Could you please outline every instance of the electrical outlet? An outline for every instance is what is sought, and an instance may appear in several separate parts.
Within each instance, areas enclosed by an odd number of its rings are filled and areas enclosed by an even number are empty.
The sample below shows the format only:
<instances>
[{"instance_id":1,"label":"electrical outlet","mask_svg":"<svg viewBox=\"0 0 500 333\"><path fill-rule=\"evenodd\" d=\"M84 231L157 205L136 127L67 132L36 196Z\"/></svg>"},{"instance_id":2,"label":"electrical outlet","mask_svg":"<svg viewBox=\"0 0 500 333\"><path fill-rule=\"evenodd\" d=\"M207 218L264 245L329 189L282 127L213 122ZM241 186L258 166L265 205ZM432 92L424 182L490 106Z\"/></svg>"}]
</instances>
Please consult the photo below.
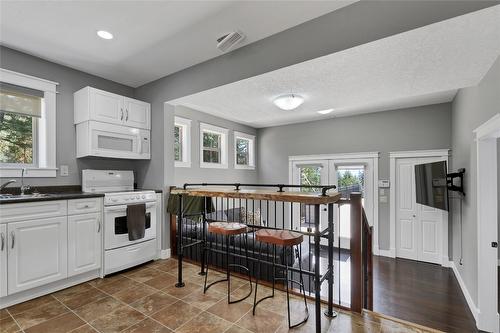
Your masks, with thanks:
<instances>
[{"instance_id":1,"label":"electrical outlet","mask_svg":"<svg viewBox=\"0 0 500 333\"><path fill-rule=\"evenodd\" d=\"M69 169L68 165L60 165L60 175L63 176L68 176L69 174Z\"/></svg>"}]
</instances>

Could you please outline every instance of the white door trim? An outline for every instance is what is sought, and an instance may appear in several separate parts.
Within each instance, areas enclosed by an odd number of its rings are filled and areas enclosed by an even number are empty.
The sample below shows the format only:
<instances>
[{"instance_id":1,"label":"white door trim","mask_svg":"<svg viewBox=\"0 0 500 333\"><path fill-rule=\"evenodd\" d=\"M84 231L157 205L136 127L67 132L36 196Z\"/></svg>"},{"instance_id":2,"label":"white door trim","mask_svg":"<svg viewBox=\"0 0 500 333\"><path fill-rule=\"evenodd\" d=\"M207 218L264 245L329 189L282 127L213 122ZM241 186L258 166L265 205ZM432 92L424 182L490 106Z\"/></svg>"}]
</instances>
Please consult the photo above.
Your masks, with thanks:
<instances>
[{"instance_id":1,"label":"white door trim","mask_svg":"<svg viewBox=\"0 0 500 333\"><path fill-rule=\"evenodd\" d=\"M499 332L500 321L497 306L497 249L490 247L493 240L498 242L497 235L497 158L497 140L500 136L500 114L497 114L474 130L477 150L477 226L478 247L477 251L478 261L477 279L478 283L478 292L477 307L478 311L477 322L478 329L491 332Z\"/></svg>"},{"instance_id":2,"label":"white door trim","mask_svg":"<svg viewBox=\"0 0 500 333\"><path fill-rule=\"evenodd\" d=\"M396 189L395 185L396 181L396 160L400 158L438 157L445 158L448 164L449 158L450 149L438 149L436 150L399 151L389 153L390 163L390 249L385 254L390 257L395 258L396 256L396 227L395 223L396 219ZM443 223L442 235L443 241L442 254L442 258L441 262L445 264L449 262L448 255L448 223Z\"/></svg>"},{"instance_id":3,"label":"white door trim","mask_svg":"<svg viewBox=\"0 0 500 333\"><path fill-rule=\"evenodd\" d=\"M372 211L373 221L369 221L373 227L373 238L374 242L373 250L373 254L379 255L379 207L378 190L379 168L379 152L362 152L358 153L344 153L328 154L306 155L289 156L289 183L293 185L293 168L295 163L299 161L318 160L340 160L344 162L354 163L358 162L362 164L370 163L373 167L373 175L372 173L373 183L372 190L373 204Z\"/></svg>"}]
</instances>

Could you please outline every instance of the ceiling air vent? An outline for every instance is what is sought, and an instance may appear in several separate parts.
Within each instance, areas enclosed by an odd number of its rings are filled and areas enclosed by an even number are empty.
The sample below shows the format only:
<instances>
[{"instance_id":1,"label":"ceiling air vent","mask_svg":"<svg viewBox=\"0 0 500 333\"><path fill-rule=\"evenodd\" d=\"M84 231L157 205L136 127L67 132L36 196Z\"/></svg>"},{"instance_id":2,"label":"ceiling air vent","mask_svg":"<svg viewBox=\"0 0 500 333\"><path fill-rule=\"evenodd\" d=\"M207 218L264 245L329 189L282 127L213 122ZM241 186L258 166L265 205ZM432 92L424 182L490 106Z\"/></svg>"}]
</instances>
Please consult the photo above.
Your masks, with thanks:
<instances>
[{"instance_id":1,"label":"ceiling air vent","mask_svg":"<svg viewBox=\"0 0 500 333\"><path fill-rule=\"evenodd\" d=\"M245 37L245 35L239 31L235 31L220 37L217 40L217 48L223 52L226 52L233 48L236 44L240 43Z\"/></svg>"}]
</instances>

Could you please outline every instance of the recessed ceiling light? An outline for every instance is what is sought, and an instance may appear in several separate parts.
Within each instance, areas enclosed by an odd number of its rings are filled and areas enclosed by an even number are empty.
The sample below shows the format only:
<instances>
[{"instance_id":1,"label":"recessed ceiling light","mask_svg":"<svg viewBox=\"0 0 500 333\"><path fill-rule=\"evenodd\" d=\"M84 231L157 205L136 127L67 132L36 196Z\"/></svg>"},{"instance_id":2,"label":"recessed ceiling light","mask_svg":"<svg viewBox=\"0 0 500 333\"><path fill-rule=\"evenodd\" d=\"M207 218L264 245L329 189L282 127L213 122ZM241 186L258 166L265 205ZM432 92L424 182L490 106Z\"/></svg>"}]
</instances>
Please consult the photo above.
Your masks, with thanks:
<instances>
[{"instance_id":1,"label":"recessed ceiling light","mask_svg":"<svg viewBox=\"0 0 500 333\"><path fill-rule=\"evenodd\" d=\"M327 109L318 111L317 112L321 114L327 114L333 111L334 110L332 107L331 109Z\"/></svg>"},{"instance_id":2,"label":"recessed ceiling light","mask_svg":"<svg viewBox=\"0 0 500 333\"><path fill-rule=\"evenodd\" d=\"M278 97L273 101L276 106L281 109L287 111L292 110L298 107L304 102L304 98L298 95L294 94L287 94Z\"/></svg>"},{"instance_id":3,"label":"recessed ceiling light","mask_svg":"<svg viewBox=\"0 0 500 333\"><path fill-rule=\"evenodd\" d=\"M110 32L102 30L98 30L100 31L97 31L97 35L102 38L108 40L113 39L113 34L110 33Z\"/></svg>"}]
</instances>

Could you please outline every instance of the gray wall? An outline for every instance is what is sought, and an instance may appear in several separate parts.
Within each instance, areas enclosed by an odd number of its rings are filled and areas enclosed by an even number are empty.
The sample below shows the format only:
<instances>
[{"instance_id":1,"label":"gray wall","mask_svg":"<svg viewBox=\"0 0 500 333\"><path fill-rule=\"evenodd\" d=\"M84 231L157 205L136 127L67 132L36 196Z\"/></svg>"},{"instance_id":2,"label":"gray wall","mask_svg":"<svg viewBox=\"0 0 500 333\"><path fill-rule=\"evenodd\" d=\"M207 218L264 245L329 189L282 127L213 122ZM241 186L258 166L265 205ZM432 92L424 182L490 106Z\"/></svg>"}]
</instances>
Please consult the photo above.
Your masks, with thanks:
<instances>
[{"instance_id":1,"label":"gray wall","mask_svg":"<svg viewBox=\"0 0 500 333\"><path fill-rule=\"evenodd\" d=\"M453 260L473 300L477 305L477 219L476 194L477 154L473 134L473 130L499 112L500 98L500 59L499 57L478 86L462 89L458 93L453 102L452 107L452 154L451 165L453 169L466 168L465 185L466 196L463 200L463 212L462 216L464 241L463 246L463 265L459 265L460 253L460 218L457 213L457 209L453 209L452 219L453 231L452 235L453 247ZM458 205L455 199L451 204Z\"/></svg>"},{"instance_id":2,"label":"gray wall","mask_svg":"<svg viewBox=\"0 0 500 333\"><path fill-rule=\"evenodd\" d=\"M253 135L257 132L254 128L203 113L196 110L181 106L175 107L175 115L183 117L192 120L191 127L191 168L175 167L174 185L181 185L185 183L214 182L228 182L255 183L257 180L257 170L250 170L234 169L234 131L237 131ZM209 124L229 129L228 142L228 169L216 169L200 168L200 137L199 126L200 122Z\"/></svg>"},{"instance_id":3,"label":"gray wall","mask_svg":"<svg viewBox=\"0 0 500 333\"><path fill-rule=\"evenodd\" d=\"M451 148L451 103L445 103L420 107L324 120L298 124L258 129L258 144L259 158L258 162L259 176L259 183L288 183L288 157L294 155L302 155L375 151L380 152L379 169L379 179L389 179L389 151ZM379 203L379 248L389 250L389 203Z\"/></svg>"},{"instance_id":4,"label":"gray wall","mask_svg":"<svg viewBox=\"0 0 500 333\"><path fill-rule=\"evenodd\" d=\"M88 158L76 160L76 145L75 128L73 124L73 93L87 85L126 96L133 97L134 89L117 83L41 59L33 56L0 46L0 67L6 69L58 82L56 102L57 121L56 144L56 162L58 168L61 164L69 166L69 176L62 177L58 174L57 178L27 178L25 182L34 185L79 185L81 180L81 170L86 168L107 169L118 169L135 170L136 162L128 160ZM5 180L0 178L0 182Z\"/></svg>"},{"instance_id":5,"label":"gray wall","mask_svg":"<svg viewBox=\"0 0 500 333\"><path fill-rule=\"evenodd\" d=\"M150 188L162 183L166 186L174 184L173 147L171 135L164 137L163 128L172 128L173 122L174 108L163 105L167 101L260 74L300 62L343 50L379 39L497 4L497 1L361 1L246 46L232 52L165 77L137 88L136 97L152 103L152 156L151 161L142 162L138 175L139 184Z\"/></svg>"}]
</instances>

